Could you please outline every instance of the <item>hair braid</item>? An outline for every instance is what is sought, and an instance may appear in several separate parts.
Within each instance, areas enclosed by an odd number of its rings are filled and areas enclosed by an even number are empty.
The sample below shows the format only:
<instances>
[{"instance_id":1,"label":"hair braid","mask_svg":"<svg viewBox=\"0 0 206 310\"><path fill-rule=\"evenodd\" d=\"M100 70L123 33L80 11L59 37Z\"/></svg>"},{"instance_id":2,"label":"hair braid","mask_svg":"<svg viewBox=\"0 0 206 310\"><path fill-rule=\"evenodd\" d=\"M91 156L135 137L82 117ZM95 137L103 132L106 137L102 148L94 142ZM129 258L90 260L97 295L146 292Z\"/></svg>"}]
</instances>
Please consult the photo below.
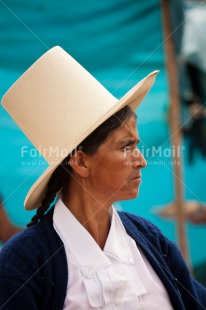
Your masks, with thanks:
<instances>
[{"instance_id":1,"label":"hair braid","mask_svg":"<svg viewBox=\"0 0 206 310\"><path fill-rule=\"evenodd\" d=\"M44 215L46 211L47 211L51 204L54 200L58 191L63 188L66 184L70 174L71 174L71 168L68 164L68 159L66 158L58 167L53 173L49 182L48 185L47 191L44 198L43 198L41 206L38 208L36 214L32 217L31 221L27 224L27 228L38 222Z\"/></svg>"}]
</instances>

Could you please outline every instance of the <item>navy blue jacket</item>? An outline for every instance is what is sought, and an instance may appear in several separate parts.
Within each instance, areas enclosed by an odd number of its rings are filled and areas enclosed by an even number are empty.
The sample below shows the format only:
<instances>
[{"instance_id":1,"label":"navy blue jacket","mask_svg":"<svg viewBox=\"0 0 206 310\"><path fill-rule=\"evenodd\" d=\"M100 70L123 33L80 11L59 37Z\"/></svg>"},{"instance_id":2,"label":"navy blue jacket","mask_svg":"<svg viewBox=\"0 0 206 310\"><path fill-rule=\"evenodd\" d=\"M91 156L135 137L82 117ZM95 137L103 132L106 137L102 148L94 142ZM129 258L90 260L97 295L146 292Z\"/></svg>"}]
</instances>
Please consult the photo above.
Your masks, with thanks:
<instances>
[{"instance_id":1,"label":"navy blue jacket","mask_svg":"<svg viewBox=\"0 0 206 310\"><path fill-rule=\"evenodd\" d=\"M68 274L66 255L63 244L53 227L53 209L51 209L38 224L34 225L10 239L4 246L0 254L0 309L8 310L19 309L27 309L32 310L47 309L62 310L65 298L69 273ZM141 248L145 255L164 285L169 295L174 310L190 309L199 310L206 309L206 289L191 277L180 253L175 245L162 235L158 228L148 221L140 217L120 211L119 215L127 232L136 242L139 248Z\"/></svg>"}]
</instances>

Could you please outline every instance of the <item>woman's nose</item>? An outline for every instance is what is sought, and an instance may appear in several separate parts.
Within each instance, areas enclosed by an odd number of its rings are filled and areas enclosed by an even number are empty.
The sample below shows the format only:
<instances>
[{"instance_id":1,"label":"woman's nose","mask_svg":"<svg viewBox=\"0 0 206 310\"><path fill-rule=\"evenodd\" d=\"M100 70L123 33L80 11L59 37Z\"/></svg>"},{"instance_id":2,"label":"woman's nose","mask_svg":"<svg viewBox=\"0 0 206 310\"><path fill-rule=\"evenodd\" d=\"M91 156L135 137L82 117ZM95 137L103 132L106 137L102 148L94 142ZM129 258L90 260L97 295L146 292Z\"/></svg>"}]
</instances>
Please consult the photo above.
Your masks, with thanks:
<instances>
[{"instance_id":1,"label":"woman's nose","mask_svg":"<svg viewBox=\"0 0 206 310\"><path fill-rule=\"evenodd\" d=\"M147 162L144 157L142 153L141 153L139 149L136 150L138 151L134 153L137 155L134 156L134 160L133 164L134 168L145 168L147 166Z\"/></svg>"}]
</instances>

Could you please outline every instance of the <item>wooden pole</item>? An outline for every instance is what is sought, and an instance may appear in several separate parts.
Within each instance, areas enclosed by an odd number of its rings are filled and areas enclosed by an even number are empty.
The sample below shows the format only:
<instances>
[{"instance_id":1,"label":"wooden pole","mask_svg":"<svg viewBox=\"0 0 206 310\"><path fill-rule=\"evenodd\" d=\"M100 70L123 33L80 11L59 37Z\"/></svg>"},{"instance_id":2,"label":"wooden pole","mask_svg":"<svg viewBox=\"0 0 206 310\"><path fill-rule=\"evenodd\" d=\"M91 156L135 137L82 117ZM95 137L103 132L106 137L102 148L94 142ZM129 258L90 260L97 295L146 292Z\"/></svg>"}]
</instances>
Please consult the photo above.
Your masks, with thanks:
<instances>
[{"instance_id":1,"label":"wooden pole","mask_svg":"<svg viewBox=\"0 0 206 310\"><path fill-rule=\"evenodd\" d=\"M187 246L187 242L185 226L185 221L183 205L184 200L183 196L182 177L182 162L180 157L178 157L178 149L181 145L180 114L180 101L178 79L178 73L177 66L175 58L175 54L171 28L169 8L169 0L162 0L163 18L163 25L165 41L166 64L167 68L170 94L170 121L171 143L175 150L174 161L174 173L175 195L176 216L177 228L178 241L180 250L188 266L189 266L189 262Z\"/></svg>"}]
</instances>

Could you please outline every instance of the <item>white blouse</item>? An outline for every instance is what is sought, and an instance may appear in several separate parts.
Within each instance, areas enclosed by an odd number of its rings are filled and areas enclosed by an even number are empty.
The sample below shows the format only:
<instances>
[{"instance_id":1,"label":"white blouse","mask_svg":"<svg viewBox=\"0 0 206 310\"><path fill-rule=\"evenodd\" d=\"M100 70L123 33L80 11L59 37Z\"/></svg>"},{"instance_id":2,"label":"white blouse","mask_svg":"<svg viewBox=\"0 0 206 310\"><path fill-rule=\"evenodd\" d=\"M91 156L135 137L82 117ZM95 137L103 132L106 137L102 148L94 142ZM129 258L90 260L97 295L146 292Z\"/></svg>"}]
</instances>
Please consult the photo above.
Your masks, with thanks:
<instances>
[{"instance_id":1,"label":"white blouse","mask_svg":"<svg viewBox=\"0 0 206 310\"><path fill-rule=\"evenodd\" d=\"M64 245L66 253L69 273L66 298L64 305L64 309L68 310L111 309L117 309L134 310L141 309L146 310L150 309L155 310L168 310L173 309L170 302L167 292L162 283L141 250L137 247L135 242L126 232L116 210L112 207L111 225L108 237L103 252L89 233L72 214L59 197L55 207L53 218L53 224Z\"/></svg>"}]
</instances>

